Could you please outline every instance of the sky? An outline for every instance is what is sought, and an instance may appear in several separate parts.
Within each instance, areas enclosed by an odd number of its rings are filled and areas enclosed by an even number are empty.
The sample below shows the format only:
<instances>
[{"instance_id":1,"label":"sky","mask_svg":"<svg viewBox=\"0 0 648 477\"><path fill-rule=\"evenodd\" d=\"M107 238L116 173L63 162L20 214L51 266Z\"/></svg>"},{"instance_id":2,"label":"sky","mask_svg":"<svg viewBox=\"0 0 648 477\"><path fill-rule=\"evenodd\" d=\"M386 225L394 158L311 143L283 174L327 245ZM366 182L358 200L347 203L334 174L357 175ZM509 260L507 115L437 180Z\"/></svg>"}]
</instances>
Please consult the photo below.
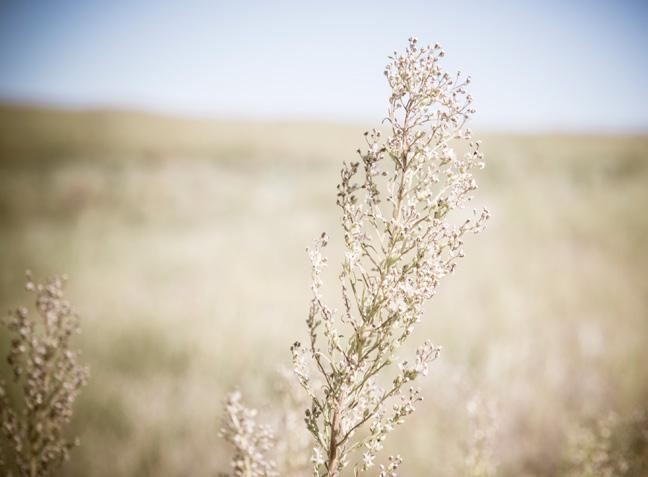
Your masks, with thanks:
<instances>
[{"instance_id":1,"label":"sky","mask_svg":"<svg viewBox=\"0 0 648 477\"><path fill-rule=\"evenodd\" d=\"M0 0L0 100L70 107L132 109L186 115L287 120L376 121L384 116L388 91L383 72L389 54L406 46L408 36L417 36L421 43L441 43L447 52L445 68L472 74L471 91L478 109L474 126L494 130L648 131L648 1L513 0L491 1L351 1L249 2L132 0L64 1Z\"/></svg>"}]
</instances>

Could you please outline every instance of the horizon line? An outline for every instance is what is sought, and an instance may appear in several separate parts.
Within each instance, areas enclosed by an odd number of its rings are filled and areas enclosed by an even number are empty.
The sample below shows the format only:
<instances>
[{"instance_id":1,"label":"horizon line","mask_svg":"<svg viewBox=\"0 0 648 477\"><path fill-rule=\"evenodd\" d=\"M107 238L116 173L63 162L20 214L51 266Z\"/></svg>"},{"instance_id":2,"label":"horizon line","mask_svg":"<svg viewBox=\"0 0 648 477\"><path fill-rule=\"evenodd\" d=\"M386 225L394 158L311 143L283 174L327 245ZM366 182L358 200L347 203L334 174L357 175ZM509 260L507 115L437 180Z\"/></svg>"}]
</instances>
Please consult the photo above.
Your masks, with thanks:
<instances>
[{"instance_id":1,"label":"horizon line","mask_svg":"<svg viewBox=\"0 0 648 477\"><path fill-rule=\"evenodd\" d=\"M171 108L158 107L112 102L82 102L78 103L52 100L10 98L0 95L0 107L6 108L43 110L66 113L97 113L142 115L171 120L202 121L271 124L325 124L329 125L369 127L380 122L383 118L365 119L349 117L335 117L331 115L275 115L253 114L240 112L194 111L189 110L181 111ZM648 125L624 126L614 125L594 126L556 125L523 125L511 126L491 123L490 125L478 124L470 128L478 134L578 135L648 136Z\"/></svg>"}]
</instances>

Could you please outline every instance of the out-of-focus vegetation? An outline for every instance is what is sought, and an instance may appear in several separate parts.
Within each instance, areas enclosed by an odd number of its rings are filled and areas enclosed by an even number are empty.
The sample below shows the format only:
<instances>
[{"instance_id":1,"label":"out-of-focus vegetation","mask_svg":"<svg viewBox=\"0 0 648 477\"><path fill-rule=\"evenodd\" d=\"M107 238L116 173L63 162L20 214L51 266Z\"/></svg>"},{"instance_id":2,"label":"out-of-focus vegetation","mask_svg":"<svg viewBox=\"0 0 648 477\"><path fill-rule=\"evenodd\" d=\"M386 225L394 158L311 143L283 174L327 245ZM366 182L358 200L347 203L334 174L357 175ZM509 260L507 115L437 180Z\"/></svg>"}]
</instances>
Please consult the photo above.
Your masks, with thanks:
<instances>
[{"instance_id":1,"label":"out-of-focus vegetation","mask_svg":"<svg viewBox=\"0 0 648 477\"><path fill-rule=\"evenodd\" d=\"M353 160L365 128L361 125L308 124L178 119L123 112L67 112L7 106L0 108L0 305L5 308L24 302L23 271L30 267L38 277L63 271L71 275L67 293L82 316L83 333L78 342L93 375L79 401L73 426L82 439L64 475L94 476L123 475L211 475L227 466L226 445L218 439L218 420L226 391L238 382L261 415L273 407L274 368L289 361L288 346L303 335L309 295L309 266L304 250L323 230L331 233L331 257L341 251L335 191L341 160ZM640 415L648 400L648 212L648 136L480 134L488 165L481 178L481 195L494 213L488 229L476 243L467 242L467 258L434 298L419 335L443 346L444 352L431 368L418 418L396 433L388 445L403 456L402 475L465 476L465 455L493 460L499 476L550 476L570 473L572 436L614 412L617 422L608 448L623 449L629 462L646 452L646 419ZM327 295L336 297L335 280L328 279ZM630 464L626 475L641 475L639 464ZM0 336L0 351L6 355L7 337Z\"/></svg>"}]
</instances>

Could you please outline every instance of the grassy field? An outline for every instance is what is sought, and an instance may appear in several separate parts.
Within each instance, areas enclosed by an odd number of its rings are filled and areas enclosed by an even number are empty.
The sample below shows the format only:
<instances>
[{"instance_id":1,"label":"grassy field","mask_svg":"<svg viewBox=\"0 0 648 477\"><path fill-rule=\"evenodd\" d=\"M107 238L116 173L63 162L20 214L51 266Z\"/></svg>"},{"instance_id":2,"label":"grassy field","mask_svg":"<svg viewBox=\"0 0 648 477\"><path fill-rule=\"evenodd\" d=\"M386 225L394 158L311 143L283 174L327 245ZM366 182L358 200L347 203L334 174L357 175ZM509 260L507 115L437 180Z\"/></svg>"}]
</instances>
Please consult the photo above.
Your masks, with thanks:
<instances>
[{"instance_id":1,"label":"grassy field","mask_svg":"<svg viewBox=\"0 0 648 477\"><path fill-rule=\"evenodd\" d=\"M227 449L217 436L223 395L238 384L262 416L271 414L276 367L289 364L288 346L303 336L309 293L309 266L304 249L325 229L333 239L329 256L334 264L341 249L335 191L341 161L353 159L364 125L307 124L178 119L124 112L67 112L6 106L0 108L0 305L5 309L24 302L23 271L30 267L38 278L60 271L71 275L67 293L84 319L79 344L91 369L91 381L80 397L73 426L83 441L64 471L68 476L210 476L227 469ZM426 380L424 402L413 421L395 433L390 445L404 456L403 476L465 476L464 459L475 438L474 420L467 409L476 396L493 412L494 454L501 476L553 476L567 473L567 441L572 429L613 411L625 425L619 440L636 438L635 417L648 401L648 136L481 134L489 165L481 177L480 203L488 204L494 215L487 232L466 244L467 258L434 298L417 340L431 338L445 349ZM335 270L331 270L325 292L335 296Z\"/></svg>"}]
</instances>

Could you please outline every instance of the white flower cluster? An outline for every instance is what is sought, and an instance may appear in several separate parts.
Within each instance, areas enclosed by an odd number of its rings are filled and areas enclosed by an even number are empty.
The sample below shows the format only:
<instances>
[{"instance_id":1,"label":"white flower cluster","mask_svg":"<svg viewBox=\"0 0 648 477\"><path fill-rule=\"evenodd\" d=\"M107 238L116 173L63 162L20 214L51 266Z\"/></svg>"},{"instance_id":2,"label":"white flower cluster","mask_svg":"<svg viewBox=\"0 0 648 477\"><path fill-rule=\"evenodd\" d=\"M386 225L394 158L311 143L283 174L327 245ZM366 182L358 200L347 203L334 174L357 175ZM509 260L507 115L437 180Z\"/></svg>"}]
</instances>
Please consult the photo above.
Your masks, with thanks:
<instances>
[{"instance_id":1,"label":"white flower cluster","mask_svg":"<svg viewBox=\"0 0 648 477\"><path fill-rule=\"evenodd\" d=\"M439 45L422 47L412 37L405 52L391 56L385 74L392 91L386 120L390 130L386 138L377 130L365 133L367 149L359 152L360 160L343 165L338 192L346 249L340 277L344 307L340 314L326 305L321 294L321 270L327 263L321 252L329 239L324 233L309 253L313 274L312 286L313 296L307 321L310 341L307 347L296 342L291 349L296 374L311 398L311 404L306 413L306 424L315 440L314 475L339 476L342 469L352 464L356 475L372 467L388 433L414 411L422 396L412 382L428 372L428 367L441 350L427 341L417 352L414 363L401 362L394 356L422 318L424 303L434 296L440 280L453 271L457 262L463 255L463 237L467 232L480 232L489 216L486 210L461 218L463 209L478 188L472 171L484 166L479 144L464 127L472 112L472 99L465 89L470 80L447 74L439 64L444 52ZM393 476L402 459L394 457L387 466L380 466L380 476ZM453 151L454 142L466 142L468 152L460 156ZM396 369L396 378L386 379L387 369Z\"/></svg>"}]
</instances>

